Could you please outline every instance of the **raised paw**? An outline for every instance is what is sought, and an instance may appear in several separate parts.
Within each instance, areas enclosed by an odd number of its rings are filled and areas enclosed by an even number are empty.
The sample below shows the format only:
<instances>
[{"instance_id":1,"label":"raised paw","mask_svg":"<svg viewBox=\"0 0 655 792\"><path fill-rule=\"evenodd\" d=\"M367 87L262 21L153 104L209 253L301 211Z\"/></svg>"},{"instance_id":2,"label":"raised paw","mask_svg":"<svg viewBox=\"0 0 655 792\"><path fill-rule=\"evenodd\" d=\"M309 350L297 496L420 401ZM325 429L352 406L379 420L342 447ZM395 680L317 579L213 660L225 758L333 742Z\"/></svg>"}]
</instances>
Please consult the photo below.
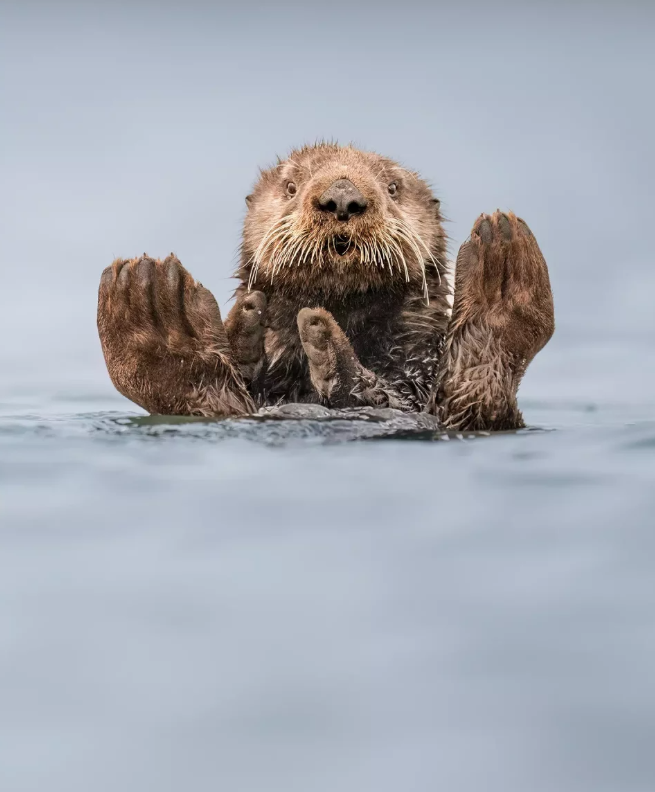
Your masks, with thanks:
<instances>
[{"instance_id":1,"label":"raised paw","mask_svg":"<svg viewBox=\"0 0 655 792\"><path fill-rule=\"evenodd\" d=\"M554 330L554 314L552 296L546 263L533 234L525 222L512 213L496 212L491 215L482 214L474 225L470 239L460 248L456 268L454 322L461 325L467 322L483 323L492 329L507 353L529 362L550 338Z\"/></svg>"},{"instance_id":2,"label":"raised paw","mask_svg":"<svg viewBox=\"0 0 655 792\"><path fill-rule=\"evenodd\" d=\"M311 381L321 398L337 407L346 403L351 389L358 362L349 341L332 315L326 310L319 308L304 308L299 312L297 320L301 342L308 359Z\"/></svg>"},{"instance_id":3,"label":"raised paw","mask_svg":"<svg viewBox=\"0 0 655 792\"><path fill-rule=\"evenodd\" d=\"M264 340L266 325L267 299L263 292L256 291L251 293L245 292L239 295L225 322L225 327L234 359L246 381L250 382L255 379L261 370L264 360Z\"/></svg>"},{"instance_id":4,"label":"raised paw","mask_svg":"<svg viewBox=\"0 0 655 792\"><path fill-rule=\"evenodd\" d=\"M428 410L438 415L444 427L461 430L500 430L515 429L524 425L516 397L519 385L529 363L550 338L554 329L554 311L547 266L534 236L524 221L512 214L497 212L490 216L482 215L476 221L469 240L462 245L457 258L453 312Z\"/></svg>"},{"instance_id":5,"label":"raised paw","mask_svg":"<svg viewBox=\"0 0 655 792\"><path fill-rule=\"evenodd\" d=\"M194 280L173 254L161 261L145 255L131 260L118 259L102 273L98 301L98 329L110 377L119 391L153 414L236 415L251 412L254 407L244 387L242 379L231 358L229 346L216 301L210 292Z\"/></svg>"}]
</instances>

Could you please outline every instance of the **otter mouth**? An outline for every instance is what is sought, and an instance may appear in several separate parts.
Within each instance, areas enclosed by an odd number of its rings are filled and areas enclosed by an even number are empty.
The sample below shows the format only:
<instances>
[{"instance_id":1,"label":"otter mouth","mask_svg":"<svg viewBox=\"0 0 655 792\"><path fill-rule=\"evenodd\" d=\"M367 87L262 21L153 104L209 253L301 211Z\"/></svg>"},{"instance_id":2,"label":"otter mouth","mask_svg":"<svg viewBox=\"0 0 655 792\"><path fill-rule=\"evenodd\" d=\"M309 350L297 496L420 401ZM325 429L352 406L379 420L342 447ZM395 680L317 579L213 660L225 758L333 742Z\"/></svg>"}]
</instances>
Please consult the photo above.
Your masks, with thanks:
<instances>
[{"instance_id":1,"label":"otter mouth","mask_svg":"<svg viewBox=\"0 0 655 792\"><path fill-rule=\"evenodd\" d=\"M342 257L346 255L350 250L351 246L351 242L349 238L344 236L335 236L332 241L334 249L339 256Z\"/></svg>"}]
</instances>

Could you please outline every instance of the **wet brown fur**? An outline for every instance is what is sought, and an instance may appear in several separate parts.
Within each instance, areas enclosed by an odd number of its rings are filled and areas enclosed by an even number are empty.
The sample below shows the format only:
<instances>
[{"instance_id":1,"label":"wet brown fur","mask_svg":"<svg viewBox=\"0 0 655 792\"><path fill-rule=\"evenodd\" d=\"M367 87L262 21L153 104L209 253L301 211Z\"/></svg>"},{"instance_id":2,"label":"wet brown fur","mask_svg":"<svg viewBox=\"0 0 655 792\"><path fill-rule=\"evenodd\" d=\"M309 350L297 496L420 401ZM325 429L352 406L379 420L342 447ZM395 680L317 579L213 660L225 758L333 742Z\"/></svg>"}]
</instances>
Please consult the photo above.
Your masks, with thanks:
<instances>
[{"instance_id":1,"label":"wet brown fur","mask_svg":"<svg viewBox=\"0 0 655 792\"><path fill-rule=\"evenodd\" d=\"M552 300L546 264L528 227L511 213L480 217L458 256L454 307L451 318L446 243L438 201L421 177L378 155L327 143L297 150L274 167L263 171L248 202L235 303L223 327L215 300L172 256L162 262L146 257L116 262L102 274L97 321L110 376L119 391L151 412L224 416L248 414L260 405L318 400L335 407L369 404L416 411L426 409L438 415L445 426L460 429L508 429L523 425L515 395L526 366L554 332ZM366 199L366 211L343 222L319 207L319 196L338 179L349 179Z\"/></svg>"},{"instance_id":2,"label":"wet brown fur","mask_svg":"<svg viewBox=\"0 0 655 792\"><path fill-rule=\"evenodd\" d=\"M554 333L554 309L547 267L535 238L525 222L513 214L496 212L492 217L482 215L475 224L470 239L461 246L457 259L455 289L456 300L438 376L427 409L440 417L444 427L477 430L496 430L520 427L524 424L516 399L518 388L529 363Z\"/></svg>"}]
</instances>

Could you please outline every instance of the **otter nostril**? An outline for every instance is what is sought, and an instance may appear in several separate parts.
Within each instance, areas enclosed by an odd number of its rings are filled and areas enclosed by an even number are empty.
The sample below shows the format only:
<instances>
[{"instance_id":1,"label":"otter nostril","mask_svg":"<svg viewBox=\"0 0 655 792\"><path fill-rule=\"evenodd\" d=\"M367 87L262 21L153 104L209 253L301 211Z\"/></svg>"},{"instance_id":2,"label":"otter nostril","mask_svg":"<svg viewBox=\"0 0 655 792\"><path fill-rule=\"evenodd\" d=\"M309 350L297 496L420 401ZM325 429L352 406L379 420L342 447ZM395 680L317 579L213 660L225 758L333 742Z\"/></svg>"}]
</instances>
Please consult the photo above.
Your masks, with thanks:
<instances>
[{"instance_id":1,"label":"otter nostril","mask_svg":"<svg viewBox=\"0 0 655 792\"><path fill-rule=\"evenodd\" d=\"M362 214L367 209L367 200L355 185L349 179L339 179L332 184L320 197L318 201L318 207L322 210L333 214L337 220L346 221L354 215Z\"/></svg>"}]
</instances>

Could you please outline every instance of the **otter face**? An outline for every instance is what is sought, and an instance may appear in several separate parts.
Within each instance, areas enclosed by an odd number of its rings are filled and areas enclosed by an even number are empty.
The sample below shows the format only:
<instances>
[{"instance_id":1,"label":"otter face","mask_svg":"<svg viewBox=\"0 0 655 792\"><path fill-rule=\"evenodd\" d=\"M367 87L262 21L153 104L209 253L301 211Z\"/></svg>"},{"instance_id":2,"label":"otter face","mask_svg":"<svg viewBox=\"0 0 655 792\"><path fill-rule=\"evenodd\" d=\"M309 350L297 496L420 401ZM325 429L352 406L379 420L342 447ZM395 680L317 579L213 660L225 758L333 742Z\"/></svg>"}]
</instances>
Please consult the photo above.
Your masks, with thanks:
<instances>
[{"instance_id":1,"label":"otter face","mask_svg":"<svg viewBox=\"0 0 655 792\"><path fill-rule=\"evenodd\" d=\"M426 267L440 267L445 255L445 242L438 202L424 181L389 159L349 147L323 144L294 151L288 159L263 172L252 194L247 200L249 209L244 226L241 273L251 287L264 288L269 284L286 291L320 291L336 294L373 289L417 287L426 291Z\"/></svg>"}]
</instances>

